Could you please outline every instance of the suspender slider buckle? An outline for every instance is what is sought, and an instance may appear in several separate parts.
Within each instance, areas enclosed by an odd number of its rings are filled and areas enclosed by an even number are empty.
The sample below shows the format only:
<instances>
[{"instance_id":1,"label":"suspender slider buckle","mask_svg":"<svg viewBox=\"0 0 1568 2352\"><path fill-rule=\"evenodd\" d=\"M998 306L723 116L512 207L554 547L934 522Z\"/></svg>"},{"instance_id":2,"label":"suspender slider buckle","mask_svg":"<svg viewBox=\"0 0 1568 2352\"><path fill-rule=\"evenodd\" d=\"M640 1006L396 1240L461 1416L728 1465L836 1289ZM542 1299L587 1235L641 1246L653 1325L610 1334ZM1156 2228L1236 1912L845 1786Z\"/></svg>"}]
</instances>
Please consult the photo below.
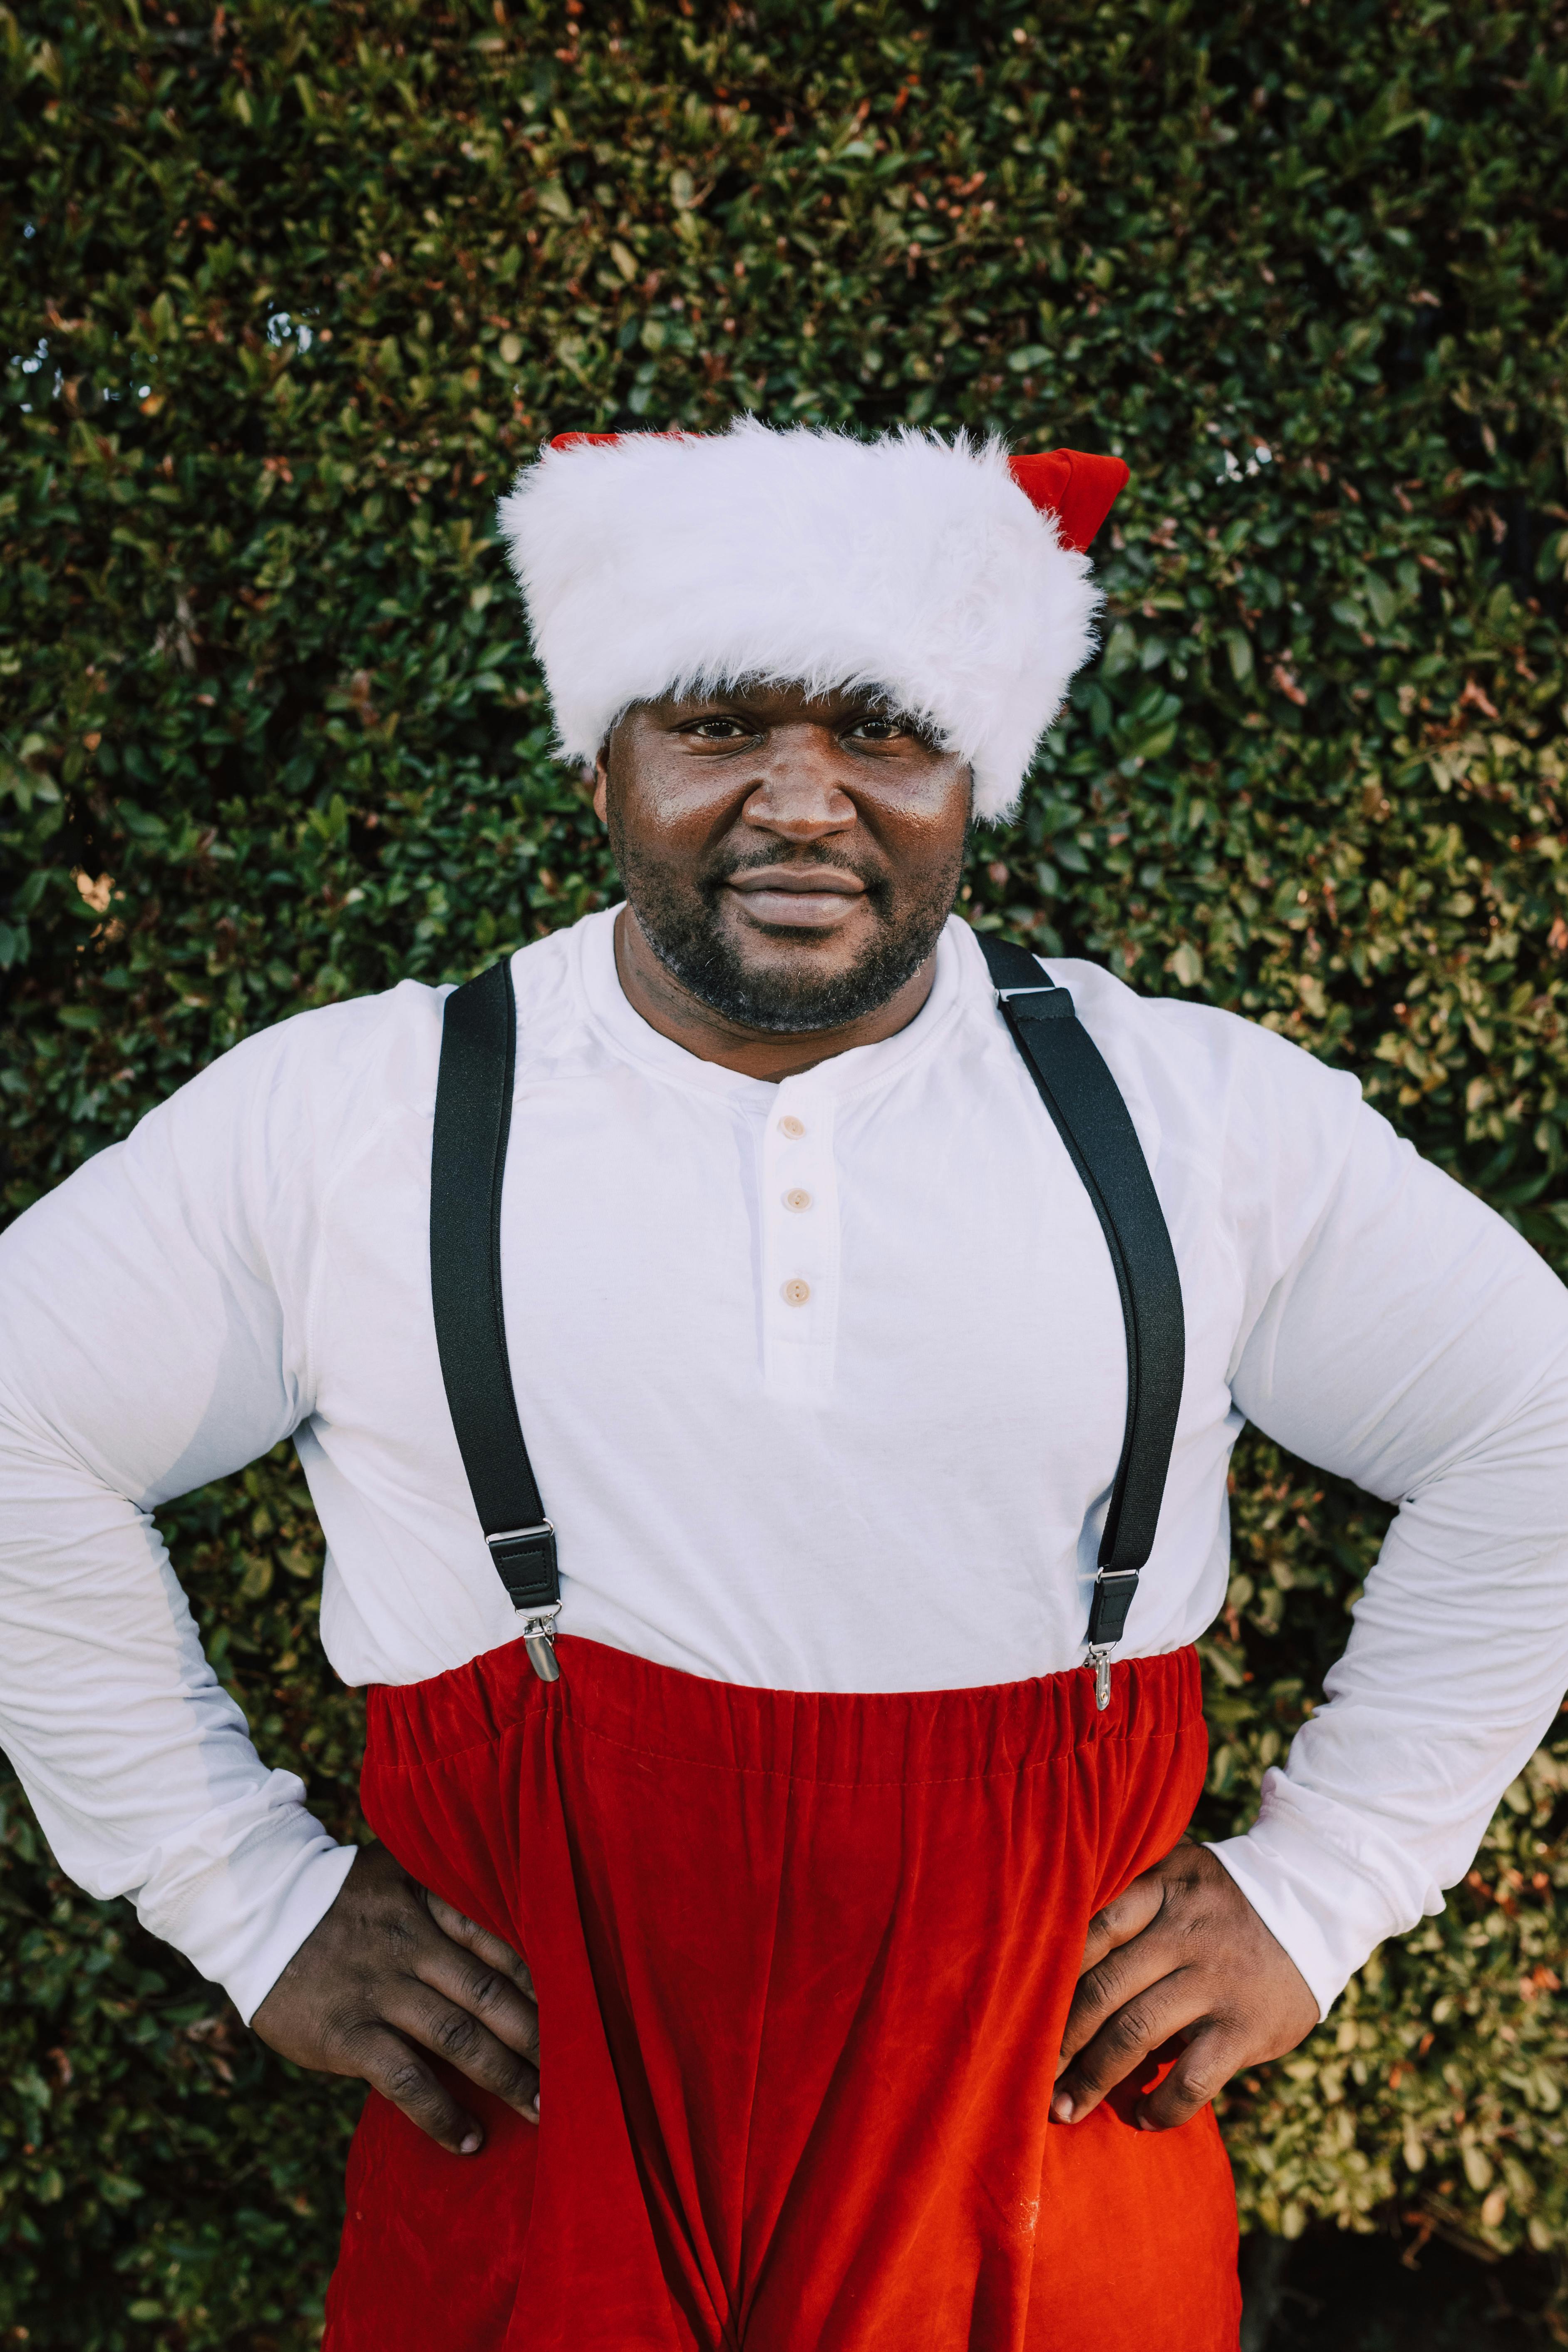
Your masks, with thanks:
<instances>
[{"instance_id":1,"label":"suspender slider buckle","mask_svg":"<svg viewBox=\"0 0 1568 2352\"><path fill-rule=\"evenodd\" d=\"M524 1612L553 1608L561 1601L554 1528L547 1519L534 1526L503 1530L485 1537L494 1564L514 1608Z\"/></svg>"},{"instance_id":2,"label":"suspender slider buckle","mask_svg":"<svg viewBox=\"0 0 1568 2352\"><path fill-rule=\"evenodd\" d=\"M1108 1647L1121 1641L1139 1580L1138 1570L1117 1570L1101 1568L1096 1577L1087 1638L1091 1648Z\"/></svg>"},{"instance_id":3,"label":"suspender slider buckle","mask_svg":"<svg viewBox=\"0 0 1568 2352\"><path fill-rule=\"evenodd\" d=\"M1076 1010L1069 992L1048 982L1042 982L1038 987L997 990L997 1005L1016 1018L1074 1018Z\"/></svg>"}]
</instances>

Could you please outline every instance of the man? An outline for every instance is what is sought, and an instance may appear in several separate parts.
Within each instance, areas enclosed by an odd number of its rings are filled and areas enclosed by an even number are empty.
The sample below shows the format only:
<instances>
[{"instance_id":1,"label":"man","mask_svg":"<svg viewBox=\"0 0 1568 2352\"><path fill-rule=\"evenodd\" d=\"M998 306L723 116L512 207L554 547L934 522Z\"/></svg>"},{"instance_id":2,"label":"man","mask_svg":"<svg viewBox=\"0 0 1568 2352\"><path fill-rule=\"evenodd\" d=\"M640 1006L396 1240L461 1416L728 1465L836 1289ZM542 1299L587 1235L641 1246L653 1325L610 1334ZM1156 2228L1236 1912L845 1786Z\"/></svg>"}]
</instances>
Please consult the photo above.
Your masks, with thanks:
<instances>
[{"instance_id":1,"label":"man","mask_svg":"<svg viewBox=\"0 0 1568 2352\"><path fill-rule=\"evenodd\" d=\"M719 438L573 439L548 451L502 509L567 754L590 758L627 902L514 957L500 996L516 1040L492 1055L497 1134L458 1102L447 996L416 986L299 1017L237 1047L17 1223L4 1242L0 1728L65 1866L99 1894L126 1891L287 2056L368 2081L327 2328L330 2352L955 2347L1234 2352L1236 2212L1209 2100L1229 2073L1297 2042L1380 1938L1437 1908L1568 1680L1568 1307L1523 1242L1362 1107L1356 1085L1256 1026L1059 961L1026 990L1082 1031L1119 1118L1087 1142L1046 1116L1016 1002L952 909L968 824L1006 809L1092 635L1086 544L1123 469L901 435L872 443L742 423ZM1226 1591L1226 1465L1242 1421L1401 1505L1342 1663L1248 1835L1206 1851L1181 1841L1205 1769L1194 1643ZM321 1633L340 1674L373 1686L364 1803L383 1845L334 1850L215 1685L149 1514L293 1433L330 1544ZM1109 1202L1124 1178L1180 1278L1173 1437L1149 1561L1118 1641L1102 1576L1153 1347ZM540 1498L498 1528L480 1490L510 1444ZM496 1215L446 1189L443 1135L489 1172ZM442 1272L465 1218L479 1237L474 1282Z\"/></svg>"}]
</instances>

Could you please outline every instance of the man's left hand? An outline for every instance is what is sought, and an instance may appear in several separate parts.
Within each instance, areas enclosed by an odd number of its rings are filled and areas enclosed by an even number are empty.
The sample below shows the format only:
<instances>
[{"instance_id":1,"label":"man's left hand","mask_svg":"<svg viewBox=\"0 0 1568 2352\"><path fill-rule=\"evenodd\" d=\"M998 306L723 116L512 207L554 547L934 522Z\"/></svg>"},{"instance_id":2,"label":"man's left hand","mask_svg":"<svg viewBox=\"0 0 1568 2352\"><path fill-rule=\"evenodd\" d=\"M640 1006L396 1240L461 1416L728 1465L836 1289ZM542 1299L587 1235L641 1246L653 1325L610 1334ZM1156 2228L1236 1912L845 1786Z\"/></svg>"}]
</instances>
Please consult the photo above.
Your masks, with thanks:
<instances>
[{"instance_id":1,"label":"man's left hand","mask_svg":"<svg viewBox=\"0 0 1568 2352\"><path fill-rule=\"evenodd\" d=\"M1137 2104L1132 2118L1140 2128L1162 2130L1187 2122L1238 2069L1281 2054L1297 2045L1320 2021L1316 2000L1298 1969L1220 1863L1202 1846L1186 1839L1090 1920L1078 1988L1069 2011L1052 2107L1053 2121L1075 2123L1166 2043L1180 2038L1186 2044L1171 2073Z\"/></svg>"}]
</instances>

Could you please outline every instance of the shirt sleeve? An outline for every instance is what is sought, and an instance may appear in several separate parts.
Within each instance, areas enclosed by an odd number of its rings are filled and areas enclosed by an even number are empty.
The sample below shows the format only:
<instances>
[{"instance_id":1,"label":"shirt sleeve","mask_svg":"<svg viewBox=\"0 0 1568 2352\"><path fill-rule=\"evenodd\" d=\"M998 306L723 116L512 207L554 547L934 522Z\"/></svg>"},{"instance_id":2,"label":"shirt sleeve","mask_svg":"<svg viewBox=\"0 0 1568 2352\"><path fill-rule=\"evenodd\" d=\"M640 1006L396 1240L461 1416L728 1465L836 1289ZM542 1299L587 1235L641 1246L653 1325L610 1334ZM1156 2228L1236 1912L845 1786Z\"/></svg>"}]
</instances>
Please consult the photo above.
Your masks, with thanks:
<instances>
[{"instance_id":1,"label":"shirt sleeve","mask_svg":"<svg viewBox=\"0 0 1568 2352\"><path fill-rule=\"evenodd\" d=\"M144 1924L226 1989L247 2019L335 1897L352 1860L306 1811L301 1780L262 1765L239 1710L217 1684L152 1515L157 1504L241 1467L290 1433L311 1408L304 1329L310 1282L310 1118L288 1130L289 1089L277 1083L292 1023L235 1049L30 1210L0 1238L0 1736L63 1869L96 1896L131 1895Z\"/></svg>"},{"instance_id":2,"label":"shirt sleeve","mask_svg":"<svg viewBox=\"0 0 1568 2352\"><path fill-rule=\"evenodd\" d=\"M1273 1192L1315 1212L1249 1318L1231 1382L1236 1403L1254 1423L1290 1451L1399 1507L1318 1708L1296 1737L1284 1768L1267 1773L1256 1826L1213 1849L1301 1970L1324 2012L1378 1942L1443 1909L1442 1889L1463 1876L1500 1795L1551 1726L1568 1682L1568 1291L1510 1225L1395 1136L1343 1076L1315 1070L1290 1082L1318 1098L1311 1115L1275 1138Z\"/></svg>"}]
</instances>

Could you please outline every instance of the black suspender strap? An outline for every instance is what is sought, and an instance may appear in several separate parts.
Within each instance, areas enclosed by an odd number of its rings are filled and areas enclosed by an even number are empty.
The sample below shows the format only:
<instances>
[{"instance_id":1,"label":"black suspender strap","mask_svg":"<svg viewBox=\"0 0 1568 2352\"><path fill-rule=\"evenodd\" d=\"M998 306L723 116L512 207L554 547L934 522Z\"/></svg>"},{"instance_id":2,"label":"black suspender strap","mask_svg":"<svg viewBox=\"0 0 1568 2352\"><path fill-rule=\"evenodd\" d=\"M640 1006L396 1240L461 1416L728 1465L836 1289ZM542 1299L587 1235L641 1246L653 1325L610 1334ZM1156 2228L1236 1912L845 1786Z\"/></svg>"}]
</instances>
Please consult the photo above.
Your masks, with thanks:
<instances>
[{"instance_id":1,"label":"black suspender strap","mask_svg":"<svg viewBox=\"0 0 1568 2352\"><path fill-rule=\"evenodd\" d=\"M560 1601L554 1532L546 1516L518 1417L506 1341L500 1282L500 1212L515 1074L516 1013L510 963L499 963L447 999L432 1142L430 1258L436 1329L445 1390L476 1509L500 1578L524 1620L523 1635L535 1668L549 1681L559 1675L551 1636ZM1128 1402L1123 1443L1102 1535L1088 1634L1100 1706L1109 1699L1109 1651L1121 1637L1139 1576L1152 1549L1180 1403L1184 1369L1184 1325L1179 1276L1163 1215L1132 1123L1115 1081L1064 990L1053 984L1028 951L982 935L979 940L1010 1033L1096 1210L1110 1255L1123 1311L1128 1364Z\"/></svg>"},{"instance_id":2,"label":"black suspender strap","mask_svg":"<svg viewBox=\"0 0 1568 2352\"><path fill-rule=\"evenodd\" d=\"M545 1513L519 1420L506 1342L500 1281L500 1218L515 1071L516 1013L510 963L501 962L454 992L446 1003L432 1142L430 1244L432 1297L443 1381L470 1490L493 1561L512 1603L524 1616L523 1635L535 1669L548 1681L559 1677L551 1635L560 1600L554 1531Z\"/></svg>"},{"instance_id":3,"label":"black suspender strap","mask_svg":"<svg viewBox=\"0 0 1568 2352\"><path fill-rule=\"evenodd\" d=\"M1123 1443L1101 1538L1088 1635L1100 1706L1109 1698L1108 1649L1121 1638L1142 1569L1152 1549L1183 1389L1185 1350L1180 1278L1163 1215L1134 1127L1115 1080L1076 1013L1069 992L1056 986L1027 950L977 934L1007 1026L1096 1210L1115 1270L1124 1318L1128 1367L1128 1401Z\"/></svg>"}]
</instances>

